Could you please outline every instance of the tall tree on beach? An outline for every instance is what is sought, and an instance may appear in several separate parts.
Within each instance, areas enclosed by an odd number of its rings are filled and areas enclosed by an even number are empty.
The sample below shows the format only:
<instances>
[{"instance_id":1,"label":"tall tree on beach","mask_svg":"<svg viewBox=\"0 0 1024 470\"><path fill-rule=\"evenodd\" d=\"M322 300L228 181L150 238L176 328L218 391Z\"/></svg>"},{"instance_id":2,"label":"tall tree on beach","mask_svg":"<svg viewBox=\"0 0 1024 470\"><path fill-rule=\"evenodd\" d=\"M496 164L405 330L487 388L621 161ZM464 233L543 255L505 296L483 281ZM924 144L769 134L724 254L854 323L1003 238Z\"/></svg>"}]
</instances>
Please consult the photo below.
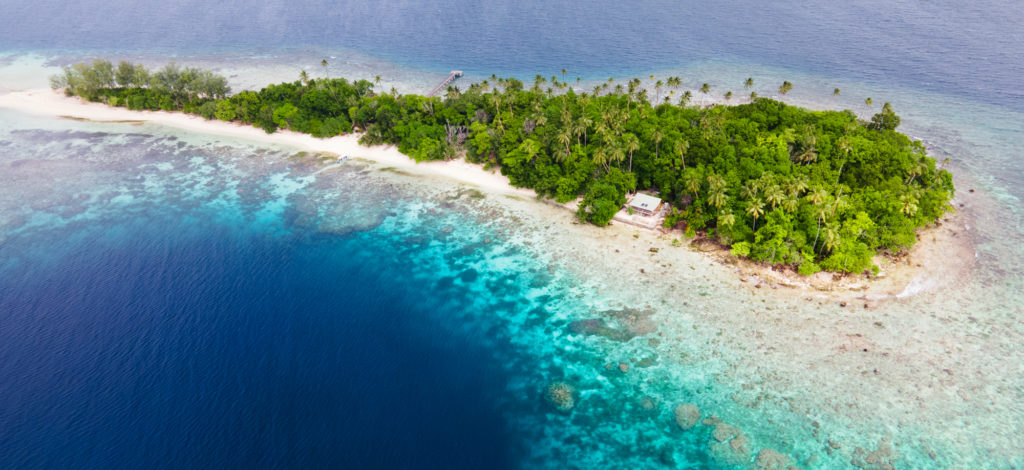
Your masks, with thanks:
<instances>
[{"instance_id":1,"label":"tall tree on beach","mask_svg":"<svg viewBox=\"0 0 1024 470\"><path fill-rule=\"evenodd\" d=\"M564 153L559 151L559 155L563 155L558 161L563 161L569 157L570 153L570 144L571 140L570 131L567 129L563 129L556 137L558 141L564 148Z\"/></svg>"},{"instance_id":2,"label":"tall tree on beach","mask_svg":"<svg viewBox=\"0 0 1024 470\"><path fill-rule=\"evenodd\" d=\"M630 133L625 135L625 141L626 149L629 153L629 159L628 172L632 173L633 152L641 148L639 140L634 134Z\"/></svg>"},{"instance_id":3,"label":"tall tree on beach","mask_svg":"<svg viewBox=\"0 0 1024 470\"><path fill-rule=\"evenodd\" d=\"M664 134L660 127L656 127L652 134L652 138L656 145L656 153L655 160L657 160L659 151L660 143L664 138Z\"/></svg>"},{"instance_id":4,"label":"tall tree on beach","mask_svg":"<svg viewBox=\"0 0 1024 470\"><path fill-rule=\"evenodd\" d=\"M778 90L784 97L789 91L791 91L793 87L792 83L788 81L784 81L782 85L781 84Z\"/></svg>"},{"instance_id":5,"label":"tall tree on beach","mask_svg":"<svg viewBox=\"0 0 1024 470\"><path fill-rule=\"evenodd\" d=\"M869 111L869 115L873 107L873 99L870 97L869 97L865 99L864 102L867 107Z\"/></svg>"},{"instance_id":6,"label":"tall tree on beach","mask_svg":"<svg viewBox=\"0 0 1024 470\"><path fill-rule=\"evenodd\" d=\"M752 91L750 94L750 101L751 103L758 98L758 95L756 91Z\"/></svg>"},{"instance_id":7,"label":"tall tree on beach","mask_svg":"<svg viewBox=\"0 0 1024 470\"><path fill-rule=\"evenodd\" d=\"M733 92L731 91L727 91L724 96L725 100L728 102L730 101L733 95Z\"/></svg>"},{"instance_id":8,"label":"tall tree on beach","mask_svg":"<svg viewBox=\"0 0 1024 470\"><path fill-rule=\"evenodd\" d=\"M709 83L704 82L700 88L700 92L704 95L706 96L710 91L710 87ZM702 106L703 106L704 100L704 96L702 96L701 105Z\"/></svg>"},{"instance_id":9,"label":"tall tree on beach","mask_svg":"<svg viewBox=\"0 0 1024 470\"><path fill-rule=\"evenodd\" d=\"M666 81L666 85L673 89L673 90L677 90L682 84L681 78L677 76L672 76L674 77L669 77Z\"/></svg>"},{"instance_id":10,"label":"tall tree on beach","mask_svg":"<svg viewBox=\"0 0 1024 470\"><path fill-rule=\"evenodd\" d=\"M685 156L689 148L689 140L680 139L675 141L673 148L674 152L678 154L682 165L682 169L685 170L686 168ZM674 162L673 165L674 168Z\"/></svg>"},{"instance_id":11,"label":"tall tree on beach","mask_svg":"<svg viewBox=\"0 0 1024 470\"><path fill-rule=\"evenodd\" d=\"M829 213L829 204L827 204L828 194L824 189L818 188L809 193L807 197L814 207L814 215L818 222L816 235L812 247L812 251L816 248L821 229L821 224Z\"/></svg>"},{"instance_id":12,"label":"tall tree on beach","mask_svg":"<svg viewBox=\"0 0 1024 470\"><path fill-rule=\"evenodd\" d=\"M679 105L685 108L692 99L692 93L690 90L686 90L681 96L680 98Z\"/></svg>"},{"instance_id":13,"label":"tall tree on beach","mask_svg":"<svg viewBox=\"0 0 1024 470\"><path fill-rule=\"evenodd\" d=\"M832 96L830 99L830 104L829 106L831 109L832 105L833 100L834 102L835 97L839 96L841 92L840 88L836 87L833 91Z\"/></svg>"},{"instance_id":14,"label":"tall tree on beach","mask_svg":"<svg viewBox=\"0 0 1024 470\"><path fill-rule=\"evenodd\" d=\"M752 230L756 231L756 224L757 220L760 216L764 214L764 202L759 198L755 197L748 202L744 211L753 218Z\"/></svg>"},{"instance_id":15,"label":"tall tree on beach","mask_svg":"<svg viewBox=\"0 0 1024 470\"><path fill-rule=\"evenodd\" d=\"M324 75L326 78L327 74L327 70L328 62L326 59L322 59L321 64L322 67L324 71Z\"/></svg>"},{"instance_id":16,"label":"tall tree on beach","mask_svg":"<svg viewBox=\"0 0 1024 470\"><path fill-rule=\"evenodd\" d=\"M752 77L748 77L744 82L744 88L748 90L754 85L754 80Z\"/></svg>"}]
</instances>

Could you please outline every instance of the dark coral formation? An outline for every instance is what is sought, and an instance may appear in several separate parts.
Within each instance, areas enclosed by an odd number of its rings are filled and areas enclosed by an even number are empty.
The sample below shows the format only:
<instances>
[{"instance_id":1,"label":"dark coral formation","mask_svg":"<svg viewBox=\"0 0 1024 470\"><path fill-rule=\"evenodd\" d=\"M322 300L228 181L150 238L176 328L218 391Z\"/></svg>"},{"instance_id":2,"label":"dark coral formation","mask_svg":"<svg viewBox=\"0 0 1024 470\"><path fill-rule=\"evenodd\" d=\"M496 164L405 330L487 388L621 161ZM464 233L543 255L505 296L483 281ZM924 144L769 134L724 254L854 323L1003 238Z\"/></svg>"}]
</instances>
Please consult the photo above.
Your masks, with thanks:
<instances>
[{"instance_id":1,"label":"dark coral formation","mask_svg":"<svg viewBox=\"0 0 1024 470\"><path fill-rule=\"evenodd\" d=\"M553 382L545 388L543 396L546 402L557 410L563 412L569 412L575 407L575 388L569 384L564 382Z\"/></svg>"}]
</instances>

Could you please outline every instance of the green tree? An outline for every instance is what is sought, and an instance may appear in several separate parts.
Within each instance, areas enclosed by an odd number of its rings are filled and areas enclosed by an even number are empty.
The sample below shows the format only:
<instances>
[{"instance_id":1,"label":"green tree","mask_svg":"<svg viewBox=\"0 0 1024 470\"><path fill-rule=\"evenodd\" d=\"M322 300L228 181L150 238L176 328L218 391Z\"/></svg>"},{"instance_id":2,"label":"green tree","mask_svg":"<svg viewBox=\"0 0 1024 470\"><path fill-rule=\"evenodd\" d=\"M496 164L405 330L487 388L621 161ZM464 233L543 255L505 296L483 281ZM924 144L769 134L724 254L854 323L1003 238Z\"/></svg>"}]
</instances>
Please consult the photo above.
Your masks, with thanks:
<instances>
[{"instance_id":1,"label":"green tree","mask_svg":"<svg viewBox=\"0 0 1024 470\"><path fill-rule=\"evenodd\" d=\"M625 143L626 149L629 153L629 163L628 170L631 174L632 171L633 153L641 148L639 140L635 135L630 133L625 136Z\"/></svg>"},{"instance_id":2,"label":"green tree","mask_svg":"<svg viewBox=\"0 0 1024 470\"><path fill-rule=\"evenodd\" d=\"M875 130L881 130L894 131L900 124L900 117L894 112L890 103L886 102L883 106L882 111L872 116L871 123L868 128Z\"/></svg>"},{"instance_id":3,"label":"green tree","mask_svg":"<svg viewBox=\"0 0 1024 470\"><path fill-rule=\"evenodd\" d=\"M135 86L135 81L136 75L135 70L135 66L128 62L124 61L119 61L115 75L115 79L118 86L123 88L127 88Z\"/></svg>"},{"instance_id":4,"label":"green tree","mask_svg":"<svg viewBox=\"0 0 1024 470\"><path fill-rule=\"evenodd\" d=\"M782 85L780 85L779 89L779 93L784 96L788 94L788 92L792 90L793 86L791 82L787 81L784 81Z\"/></svg>"},{"instance_id":5,"label":"green tree","mask_svg":"<svg viewBox=\"0 0 1024 470\"><path fill-rule=\"evenodd\" d=\"M752 230L756 230L756 223L759 217L764 214L764 202L759 198L755 198L748 201L746 205L745 211L747 215L751 216L753 220L752 226Z\"/></svg>"}]
</instances>

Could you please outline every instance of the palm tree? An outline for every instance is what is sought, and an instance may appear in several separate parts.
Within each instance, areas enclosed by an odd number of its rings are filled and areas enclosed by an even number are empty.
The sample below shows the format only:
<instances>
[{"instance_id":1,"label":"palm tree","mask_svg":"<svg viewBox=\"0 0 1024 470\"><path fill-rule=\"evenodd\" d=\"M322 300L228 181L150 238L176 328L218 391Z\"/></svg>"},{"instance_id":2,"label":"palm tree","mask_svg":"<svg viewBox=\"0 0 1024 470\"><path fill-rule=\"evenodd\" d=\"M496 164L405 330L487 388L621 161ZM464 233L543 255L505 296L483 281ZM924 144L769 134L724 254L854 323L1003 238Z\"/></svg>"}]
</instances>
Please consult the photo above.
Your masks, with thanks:
<instances>
[{"instance_id":1,"label":"palm tree","mask_svg":"<svg viewBox=\"0 0 1024 470\"><path fill-rule=\"evenodd\" d=\"M822 204L828 197L828 193L824 189L820 188L816 188L807 196L808 200L815 206Z\"/></svg>"},{"instance_id":2,"label":"palm tree","mask_svg":"<svg viewBox=\"0 0 1024 470\"><path fill-rule=\"evenodd\" d=\"M584 145L588 145L588 129L593 125L593 121L588 117L584 115L578 121L578 122L582 128L584 139Z\"/></svg>"},{"instance_id":3,"label":"palm tree","mask_svg":"<svg viewBox=\"0 0 1024 470\"><path fill-rule=\"evenodd\" d=\"M848 135L845 135L838 140L838 147L841 152L847 157L852 150L852 146L851 141Z\"/></svg>"},{"instance_id":4,"label":"palm tree","mask_svg":"<svg viewBox=\"0 0 1024 470\"><path fill-rule=\"evenodd\" d=\"M744 87L749 90L754 84L754 80L752 77L748 77L744 82Z\"/></svg>"},{"instance_id":5,"label":"palm tree","mask_svg":"<svg viewBox=\"0 0 1024 470\"><path fill-rule=\"evenodd\" d=\"M630 133L625 136L625 141L626 149L629 153L629 162L628 171L631 172L633 156L633 152L640 149L640 144L638 139L635 134Z\"/></svg>"},{"instance_id":6,"label":"palm tree","mask_svg":"<svg viewBox=\"0 0 1024 470\"><path fill-rule=\"evenodd\" d=\"M840 88L836 87L833 91L832 96L830 99L830 104L829 106L831 107L833 100L834 102L835 97L839 96L841 92Z\"/></svg>"},{"instance_id":7,"label":"palm tree","mask_svg":"<svg viewBox=\"0 0 1024 470\"><path fill-rule=\"evenodd\" d=\"M537 142L531 138L524 140L522 146L523 152L529 156L529 160L532 161L536 156L540 150L540 146L538 142Z\"/></svg>"},{"instance_id":8,"label":"palm tree","mask_svg":"<svg viewBox=\"0 0 1024 470\"><path fill-rule=\"evenodd\" d=\"M578 121L570 125L572 133L576 138L577 145L581 145L580 138L586 131L583 125Z\"/></svg>"},{"instance_id":9,"label":"palm tree","mask_svg":"<svg viewBox=\"0 0 1024 470\"><path fill-rule=\"evenodd\" d=\"M701 92L705 95L707 95L710 91L710 85L707 83L703 83L700 89L700 93ZM704 101L702 96L701 106L703 106Z\"/></svg>"},{"instance_id":10,"label":"palm tree","mask_svg":"<svg viewBox=\"0 0 1024 470\"><path fill-rule=\"evenodd\" d=\"M681 78L677 76L673 77L669 77L666 81L666 85L673 89L674 90L676 90L682 85Z\"/></svg>"},{"instance_id":11,"label":"palm tree","mask_svg":"<svg viewBox=\"0 0 1024 470\"><path fill-rule=\"evenodd\" d=\"M381 83L381 77L380 75L376 75L374 79L375 84L378 85Z\"/></svg>"},{"instance_id":12,"label":"palm tree","mask_svg":"<svg viewBox=\"0 0 1024 470\"><path fill-rule=\"evenodd\" d=\"M824 231L825 236L823 246L830 252L837 247L840 241L840 236L838 228L833 224L827 224Z\"/></svg>"},{"instance_id":13,"label":"palm tree","mask_svg":"<svg viewBox=\"0 0 1024 470\"><path fill-rule=\"evenodd\" d=\"M689 140L681 139L674 142L673 148L674 152L680 155L680 159L682 164L682 169L685 170L686 169L685 160L685 156L688 150L689 146Z\"/></svg>"},{"instance_id":14,"label":"palm tree","mask_svg":"<svg viewBox=\"0 0 1024 470\"><path fill-rule=\"evenodd\" d=\"M869 115L872 108L873 102L873 101L871 97L869 97L864 100L865 105L868 107L869 113Z\"/></svg>"},{"instance_id":15,"label":"palm tree","mask_svg":"<svg viewBox=\"0 0 1024 470\"><path fill-rule=\"evenodd\" d=\"M756 180L748 180L741 188L741 194L744 198L749 199L754 199L758 194L759 190Z\"/></svg>"},{"instance_id":16,"label":"palm tree","mask_svg":"<svg viewBox=\"0 0 1024 470\"><path fill-rule=\"evenodd\" d=\"M304 70L303 69L300 73L300 79L301 83L305 86L307 86L309 82L308 73Z\"/></svg>"},{"instance_id":17,"label":"palm tree","mask_svg":"<svg viewBox=\"0 0 1024 470\"><path fill-rule=\"evenodd\" d=\"M751 103L755 100L757 99L758 95L756 92L752 91L750 94L750 101Z\"/></svg>"},{"instance_id":18,"label":"palm tree","mask_svg":"<svg viewBox=\"0 0 1024 470\"><path fill-rule=\"evenodd\" d=\"M785 198L785 195L777 185L771 185L766 191L766 198L769 204L770 203L773 211Z\"/></svg>"},{"instance_id":19,"label":"palm tree","mask_svg":"<svg viewBox=\"0 0 1024 470\"><path fill-rule=\"evenodd\" d=\"M719 175L715 173L712 173L707 176L707 179L710 189L714 191L719 190L724 191L727 184L725 180Z\"/></svg>"},{"instance_id":20,"label":"palm tree","mask_svg":"<svg viewBox=\"0 0 1024 470\"><path fill-rule=\"evenodd\" d=\"M745 212L753 218L752 230L756 231L756 224L757 220L764 212L764 202L759 198L755 198L747 202Z\"/></svg>"},{"instance_id":21,"label":"palm tree","mask_svg":"<svg viewBox=\"0 0 1024 470\"><path fill-rule=\"evenodd\" d=\"M567 158L570 153L570 149L569 145L571 141L571 137L570 132L567 128L564 128L557 134L556 139L564 148L564 157ZM564 158L559 160L561 161L565 159Z\"/></svg>"},{"instance_id":22,"label":"palm tree","mask_svg":"<svg viewBox=\"0 0 1024 470\"><path fill-rule=\"evenodd\" d=\"M685 107L692 98L692 92L689 90L687 90L681 95L679 104L680 106Z\"/></svg>"},{"instance_id":23,"label":"palm tree","mask_svg":"<svg viewBox=\"0 0 1024 470\"><path fill-rule=\"evenodd\" d=\"M821 229L821 225L823 221L830 213L829 204L826 203L828 196L824 189L818 188L811 192L807 197L815 207L815 215L818 220L816 236L812 248L814 251Z\"/></svg>"},{"instance_id":24,"label":"palm tree","mask_svg":"<svg viewBox=\"0 0 1024 470\"><path fill-rule=\"evenodd\" d=\"M796 211L799 205L799 201L796 195L788 195L782 202L781 206L786 213L792 213Z\"/></svg>"},{"instance_id":25,"label":"palm tree","mask_svg":"<svg viewBox=\"0 0 1024 470\"><path fill-rule=\"evenodd\" d=\"M609 154L609 158L616 163L619 163L625 159L625 153L624 149L620 144L612 146Z\"/></svg>"},{"instance_id":26,"label":"palm tree","mask_svg":"<svg viewBox=\"0 0 1024 470\"><path fill-rule=\"evenodd\" d=\"M325 78L327 75L327 70L328 62L326 59L322 59L321 64L324 70Z\"/></svg>"},{"instance_id":27,"label":"palm tree","mask_svg":"<svg viewBox=\"0 0 1024 470\"><path fill-rule=\"evenodd\" d=\"M701 186L701 178L696 169L692 169L684 172L684 185L686 189L694 194L694 200L696 200L698 196L698 192Z\"/></svg>"},{"instance_id":28,"label":"palm tree","mask_svg":"<svg viewBox=\"0 0 1024 470\"><path fill-rule=\"evenodd\" d=\"M607 161L609 157L605 147L601 146L594 152L592 156L592 160L595 165L598 165L608 169Z\"/></svg>"},{"instance_id":29,"label":"palm tree","mask_svg":"<svg viewBox=\"0 0 1024 470\"><path fill-rule=\"evenodd\" d=\"M779 90L780 94L784 96L790 91L792 90L793 86L789 81L784 81L782 85L780 85Z\"/></svg>"},{"instance_id":30,"label":"palm tree","mask_svg":"<svg viewBox=\"0 0 1024 470\"><path fill-rule=\"evenodd\" d=\"M724 96L725 100L728 102L730 101L733 95L733 92L731 91L727 91Z\"/></svg>"},{"instance_id":31,"label":"palm tree","mask_svg":"<svg viewBox=\"0 0 1024 470\"><path fill-rule=\"evenodd\" d=\"M655 84L655 88L656 92L655 101L658 101L660 97L660 93L662 88L665 84L661 80L657 80Z\"/></svg>"},{"instance_id":32,"label":"palm tree","mask_svg":"<svg viewBox=\"0 0 1024 470\"><path fill-rule=\"evenodd\" d=\"M908 173L910 175L905 184L909 186L913 181L917 177L923 175L928 169L927 161L923 158L919 158L911 167Z\"/></svg>"},{"instance_id":33,"label":"palm tree","mask_svg":"<svg viewBox=\"0 0 1024 470\"><path fill-rule=\"evenodd\" d=\"M734 224L736 220L735 215L731 212L728 211L721 213L718 219L718 226L730 227Z\"/></svg>"},{"instance_id":34,"label":"palm tree","mask_svg":"<svg viewBox=\"0 0 1024 470\"><path fill-rule=\"evenodd\" d=\"M726 193L723 189L719 188L711 188L709 191L709 203L717 208L721 208L727 201Z\"/></svg>"},{"instance_id":35,"label":"palm tree","mask_svg":"<svg viewBox=\"0 0 1024 470\"><path fill-rule=\"evenodd\" d=\"M801 174L796 176L789 179L787 183L787 190L789 194L795 197L799 197L801 193L805 191L808 187L808 181L806 176Z\"/></svg>"},{"instance_id":36,"label":"palm tree","mask_svg":"<svg viewBox=\"0 0 1024 470\"><path fill-rule=\"evenodd\" d=\"M449 85L446 89L445 98L450 101L456 99L462 93L457 86Z\"/></svg>"},{"instance_id":37,"label":"palm tree","mask_svg":"<svg viewBox=\"0 0 1024 470\"><path fill-rule=\"evenodd\" d=\"M918 210L918 201L917 197L912 194L904 194L900 196L899 201L900 206L899 211L907 216L911 216L915 215Z\"/></svg>"}]
</instances>

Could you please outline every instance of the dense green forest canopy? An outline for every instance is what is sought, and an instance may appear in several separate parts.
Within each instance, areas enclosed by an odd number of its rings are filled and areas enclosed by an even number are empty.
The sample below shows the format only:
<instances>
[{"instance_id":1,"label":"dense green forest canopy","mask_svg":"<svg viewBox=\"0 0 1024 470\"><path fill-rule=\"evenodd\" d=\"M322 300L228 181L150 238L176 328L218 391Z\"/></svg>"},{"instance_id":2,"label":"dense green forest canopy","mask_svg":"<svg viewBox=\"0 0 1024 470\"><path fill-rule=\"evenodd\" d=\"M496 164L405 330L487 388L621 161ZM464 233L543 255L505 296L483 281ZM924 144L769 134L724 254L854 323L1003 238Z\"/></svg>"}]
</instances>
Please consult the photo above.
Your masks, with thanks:
<instances>
[{"instance_id":1,"label":"dense green forest canopy","mask_svg":"<svg viewBox=\"0 0 1024 470\"><path fill-rule=\"evenodd\" d=\"M873 268L872 258L878 251L899 252L916 243L915 229L936 221L949 207L954 191L950 172L938 168L921 143L895 131L901 120L887 103L869 122L860 121L852 111L812 111L751 94L750 102L736 105L688 106L692 92L679 93L678 105L669 100L683 84L677 76L656 84L654 100L638 79L611 87L612 80L583 93L556 78L537 76L529 89L520 79L495 77L470 85L465 91L450 86L444 98L374 92L373 82L309 77L303 71L300 80L227 96L226 80L208 72L171 64L155 72L123 62L116 67L106 61L71 66L53 80L53 86L87 99L135 109L181 110L214 119L254 124L269 133L282 128L324 137L362 130L363 144L392 144L417 161L459 158L500 168L515 186L533 188L539 195L564 202L580 199L579 218L604 226L624 204L626 193L642 189L656 192L673 206L665 225L700 232L732 248L733 253L759 261L790 266L805 274L826 270L860 273Z\"/></svg>"}]
</instances>

